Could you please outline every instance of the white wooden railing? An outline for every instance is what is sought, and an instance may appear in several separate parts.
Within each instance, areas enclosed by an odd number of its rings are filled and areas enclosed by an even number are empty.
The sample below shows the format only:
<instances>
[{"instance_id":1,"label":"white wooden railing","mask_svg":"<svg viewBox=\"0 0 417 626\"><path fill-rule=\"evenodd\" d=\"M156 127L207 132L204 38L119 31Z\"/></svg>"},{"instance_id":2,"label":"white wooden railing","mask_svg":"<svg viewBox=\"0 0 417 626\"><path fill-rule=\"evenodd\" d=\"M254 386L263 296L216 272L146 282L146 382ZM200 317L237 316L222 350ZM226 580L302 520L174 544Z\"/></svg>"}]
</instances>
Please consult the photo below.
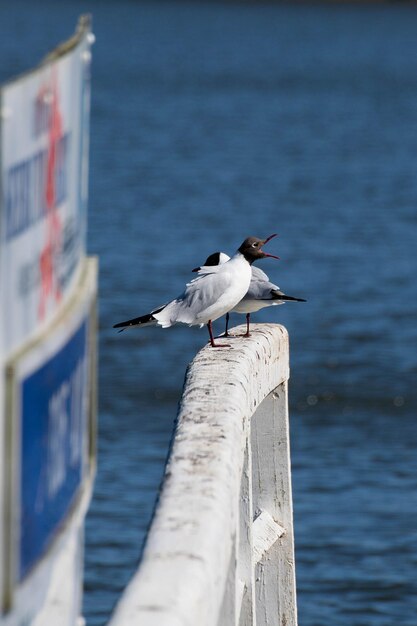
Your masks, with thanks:
<instances>
[{"instance_id":1,"label":"white wooden railing","mask_svg":"<svg viewBox=\"0 0 417 626\"><path fill-rule=\"evenodd\" d=\"M278 324L253 325L251 338L230 338L230 349L202 348L188 368L171 453L166 469L161 492L140 565L117 605L109 626L277 626L295 626L297 622L288 415L287 383L289 375L288 331ZM243 332L241 327L232 332Z\"/></svg>"}]
</instances>

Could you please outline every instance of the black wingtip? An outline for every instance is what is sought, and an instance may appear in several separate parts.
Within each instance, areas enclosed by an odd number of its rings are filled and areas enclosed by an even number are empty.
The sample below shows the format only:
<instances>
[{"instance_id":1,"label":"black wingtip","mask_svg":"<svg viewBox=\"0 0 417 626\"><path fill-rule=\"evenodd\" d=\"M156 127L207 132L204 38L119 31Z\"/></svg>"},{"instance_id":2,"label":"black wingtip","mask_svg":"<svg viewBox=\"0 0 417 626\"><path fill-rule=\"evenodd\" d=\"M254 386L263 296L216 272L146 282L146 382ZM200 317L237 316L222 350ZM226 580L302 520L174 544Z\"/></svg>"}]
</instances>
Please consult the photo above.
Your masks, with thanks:
<instances>
[{"instance_id":1,"label":"black wingtip","mask_svg":"<svg viewBox=\"0 0 417 626\"><path fill-rule=\"evenodd\" d=\"M127 326L131 325L131 322L122 322L113 325L113 328L121 328L123 331ZM119 332L121 332L120 330Z\"/></svg>"},{"instance_id":2,"label":"black wingtip","mask_svg":"<svg viewBox=\"0 0 417 626\"><path fill-rule=\"evenodd\" d=\"M286 301L307 302L307 300L300 298L289 296L279 291L275 290L271 290L271 293L274 299L279 300Z\"/></svg>"},{"instance_id":3,"label":"black wingtip","mask_svg":"<svg viewBox=\"0 0 417 626\"><path fill-rule=\"evenodd\" d=\"M129 327L136 326L148 323L155 320L153 313L157 313L161 311L164 307L159 307L161 308L155 310L151 313L135 318L115 324L113 327L114 329L120 328L123 330Z\"/></svg>"}]
</instances>

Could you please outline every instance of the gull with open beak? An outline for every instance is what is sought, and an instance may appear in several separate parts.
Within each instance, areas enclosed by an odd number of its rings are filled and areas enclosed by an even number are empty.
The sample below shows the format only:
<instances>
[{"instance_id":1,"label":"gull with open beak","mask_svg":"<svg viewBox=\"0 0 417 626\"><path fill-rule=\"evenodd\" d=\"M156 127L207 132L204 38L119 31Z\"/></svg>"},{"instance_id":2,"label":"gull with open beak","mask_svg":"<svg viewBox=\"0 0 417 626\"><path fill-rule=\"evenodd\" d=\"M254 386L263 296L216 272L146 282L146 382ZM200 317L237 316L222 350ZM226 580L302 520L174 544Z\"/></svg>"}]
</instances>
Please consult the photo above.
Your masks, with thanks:
<instances>
[{"instance_id":1,"label":"gull with open beak","mask_svg":"<svg viewBox=\"0 0 417 626\"><path fill-rule=\"evenodd\" d=\"M231 311L226 313L226 325L225 332L223 336L228 337L228 328L230 313L246 314L247 331L244 336L250 337L249 329L251 313L256 312L265 307L274 306L283 304L287 301L306 302L305 299L289 296L282 292L278 286L269 281L269 277L259 268L252 266L252 274L249 289L241 300L235 305ZM215 252L208 257L203 266L193 269L193 272L199 272L207 267L221 265L229 261L229 256L222 252Z\"/></svg>"},{"instance_id":2,"label":"gull with open beak","mask_svg":"<svg viewBox=\"0 0 417 626\"><path fill-rule=\"evenodd\" d=\"M178 323L183 323L192 326L197 325L201 327L206 323L210 337L211 347L227 347L229 344L215 343L212 330L212 322L229 312L240 302L247 292L251 281L252 275L251 267L253 262L267 257L280 258L262 251L262 247L275 236L275 234L265 239L250 237L246 238L233 257L219 265L202 266L198 271L198 276L187 285L183 293L168 303L155 309L149 313L114 325L114 327L123 329L134 326L159 325L166 328Z\"/></svg>"}]
</instances>

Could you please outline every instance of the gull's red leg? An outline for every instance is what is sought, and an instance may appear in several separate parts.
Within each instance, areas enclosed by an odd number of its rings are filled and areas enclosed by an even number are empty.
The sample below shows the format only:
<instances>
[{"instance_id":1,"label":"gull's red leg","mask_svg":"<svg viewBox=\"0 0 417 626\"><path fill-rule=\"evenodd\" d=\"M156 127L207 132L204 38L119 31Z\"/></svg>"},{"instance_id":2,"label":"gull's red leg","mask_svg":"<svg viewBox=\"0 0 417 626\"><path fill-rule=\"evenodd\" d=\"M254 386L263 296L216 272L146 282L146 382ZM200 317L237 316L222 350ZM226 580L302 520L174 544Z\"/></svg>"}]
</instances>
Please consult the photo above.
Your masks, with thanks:
<instances>
[{"instance_id":1,"label":"gull's red leg","mask_svg":"<svg viewBox=\"0 0 417 626\"><path fill-rule=\"evenodd\" d=\"M245 335L243 336L248 337L250 336L249 328L250 322L250 313L248 313L246 314L247 330Z\"/></svg>"},{"instance_id":2,"label":"gull's red leg","mask_svg":"<svg viewBox=\"0 0 417 626\"><path fill-rule=\"evenodd\" d=\"M228 331L228 325L230 316L229 313L226 313L226 326L224 336L227 337L229 336Z\"/></svg>"},{"instance_id":3,"label":"gull's red leg","mask_svg":"<svg viewBox=\"0 0 417 626\"><path fill-rule=\"evenodd\" d=\"M214 341L214 339L212 329L212 323L210 319L207 325L210 337L210 342L212 347L219 347L217 348L226 347L230 347L230 345L228 344L216 344Z\"/></svg>"}]
</instances>

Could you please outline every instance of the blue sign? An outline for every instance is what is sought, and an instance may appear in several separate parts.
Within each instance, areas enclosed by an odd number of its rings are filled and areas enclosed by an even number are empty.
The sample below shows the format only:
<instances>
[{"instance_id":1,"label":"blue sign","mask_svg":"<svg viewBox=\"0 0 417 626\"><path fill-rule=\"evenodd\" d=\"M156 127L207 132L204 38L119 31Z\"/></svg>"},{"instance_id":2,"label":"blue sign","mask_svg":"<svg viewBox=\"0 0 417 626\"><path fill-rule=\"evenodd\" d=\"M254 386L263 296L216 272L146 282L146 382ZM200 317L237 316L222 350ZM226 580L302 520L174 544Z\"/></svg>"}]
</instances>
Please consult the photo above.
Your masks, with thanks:
<instances>
[{"instance_id":1,"label":"blue sign","mask_svg":"<svg viewBox=\"0 0 417 626\"><path fill-rule=\"evenodd\" d=\"M83 322L64 345L35 371L21 381L21 489L20 580L25 575L47 548L56 531L67 515L81 483L88 435L88 342L87 321Z\"/></svg>"}]
</instances>

